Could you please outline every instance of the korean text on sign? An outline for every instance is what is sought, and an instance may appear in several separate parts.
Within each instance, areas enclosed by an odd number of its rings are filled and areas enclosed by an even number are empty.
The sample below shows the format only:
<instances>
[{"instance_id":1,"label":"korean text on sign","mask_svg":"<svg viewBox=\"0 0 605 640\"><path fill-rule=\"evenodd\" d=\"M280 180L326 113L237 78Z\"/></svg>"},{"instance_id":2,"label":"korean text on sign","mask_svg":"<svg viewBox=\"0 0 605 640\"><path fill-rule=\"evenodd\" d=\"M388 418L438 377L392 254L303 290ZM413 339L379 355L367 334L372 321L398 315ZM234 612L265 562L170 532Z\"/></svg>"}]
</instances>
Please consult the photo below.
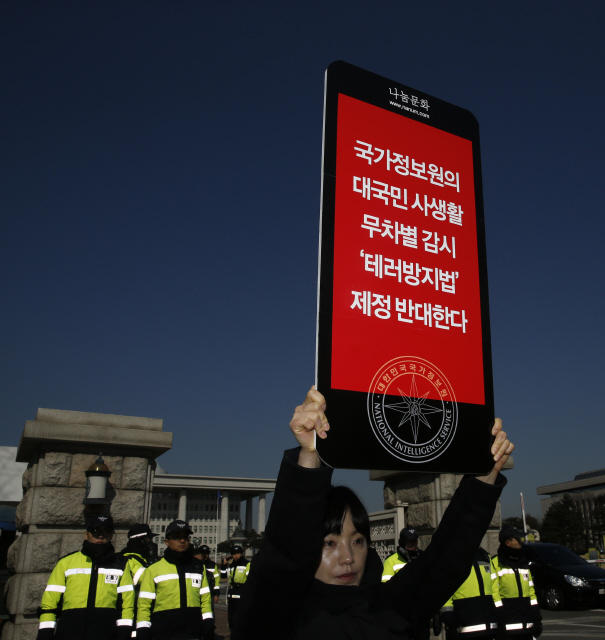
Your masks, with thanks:
<instances>
[{"instance_id":1,"label":"korean text on sign","mask_svg":"<svg viewBox=\"0 0 605 640\"><path fill-rule=\"evenodd\" d=\"M415 303L410 299L404 299L395 298L395 310L397 314L397 321L413 324L415 320L422 322L425 326L448 330L452 328L461 328L463 333L466 333L466 326L468 322L465 311L457 311L441 305L433 305L429 303ZM365 316L374 316L383 320L391 319L391 296L362 291L363 292L351 291L354 298L351 308L361 310Z\"/></svg>"}]
</instances>

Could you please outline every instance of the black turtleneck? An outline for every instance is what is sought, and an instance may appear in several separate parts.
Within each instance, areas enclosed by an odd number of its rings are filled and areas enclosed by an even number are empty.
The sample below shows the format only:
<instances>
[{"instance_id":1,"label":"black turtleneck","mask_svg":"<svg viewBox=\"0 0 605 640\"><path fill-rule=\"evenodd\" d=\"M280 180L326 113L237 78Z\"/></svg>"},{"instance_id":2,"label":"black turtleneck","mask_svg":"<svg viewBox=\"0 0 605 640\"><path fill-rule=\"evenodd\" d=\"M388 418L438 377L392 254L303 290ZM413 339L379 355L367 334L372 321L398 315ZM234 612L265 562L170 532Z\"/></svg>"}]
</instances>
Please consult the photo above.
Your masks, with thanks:
<instances>
[{"instance_id":1,"label":"black turtleneck","mask_svg":"<svg viewBox=\"0 0 605 640\"><path fill-rule=\"evenodd\" d=\"M89 541L85 540L82 546L82 553L86 556L90 557L95 564L100 565L112 561L115 556L115 549L111 543L102 543L104 544L90 543Z\"/></svg>"},{"instance_id":2,"label":"black turtleneck","mask_svg":"<svg viewBox=\"0 0 605 640\"><path fill-rule=\"evenodd\" d=\"M176 565L191 564L193 560L193 549L191 545L183 552L178 552L171 549L167 547L164 553L164 558L169 562Z\"/></svg>"},{"instance_id":3,"label":"black turtleneck","mask_svg":"<svg viewBox=\"0 0 605 640\"><path fill-rule=\"evenodd\" d=\"M498 556L507 564L512 568L518 568L520 567L525 568L527 565L527 560L523 554L521 549L513 549L504 542L500 544L498 551Z\"/></svg>"},{"instance_id":4,"label":"black turtleneck","mask_svg":"<svg viewBox=\"0 0 605 640\"><path fill-rule=\"evenodd\" d=\"M381 583L382 563L374 549L369 549L364 573L359 586L326 584L316 579L312 581L304 611L307 632L314 637L321 637L322 627L320 612L324 611L335 618L339 626L346 634L347 639L370 639L403 637L410 625L407 621L380 606L382 602L379 586Z\"/></svg>"},{"instance_id":5,"label":"black turtleneck","mask_svg":"<svg viewBox=\"0 0 605 640\"><path fill-rule=\"evenodd\" d=\"M402 559L409 563L414 559L418 557L422 551L421 549L408 550L401 546L398 546L397 549L398 554L400 555Z\"/></svg>"}]
</instances>

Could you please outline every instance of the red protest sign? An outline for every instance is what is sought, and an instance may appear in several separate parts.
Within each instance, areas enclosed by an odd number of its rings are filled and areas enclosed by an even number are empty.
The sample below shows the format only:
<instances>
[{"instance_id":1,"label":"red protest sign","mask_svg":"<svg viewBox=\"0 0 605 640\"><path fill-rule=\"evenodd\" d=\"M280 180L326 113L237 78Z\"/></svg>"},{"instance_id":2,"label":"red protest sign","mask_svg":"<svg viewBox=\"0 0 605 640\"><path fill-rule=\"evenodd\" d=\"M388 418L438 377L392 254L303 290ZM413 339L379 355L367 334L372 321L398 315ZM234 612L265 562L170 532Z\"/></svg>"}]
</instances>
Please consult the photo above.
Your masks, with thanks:
<instances>
[{"instance_id":1,"label":"red protest sign","mask_svg":"<svg viewBox=\"0 0 605 640\"><path fill-rule=\"evenodd\" d=\"M461 447L489 451L489 428L494 418L478 127L471 113L412 89L339 61L327 71L318 328L317 384L326 397L332 430L327 441L317 443L320 454L328 464L353 468L416 468L466 471L460 457ZM487 453L482 458L489 465Z\"/></svg>"}]
</instances>

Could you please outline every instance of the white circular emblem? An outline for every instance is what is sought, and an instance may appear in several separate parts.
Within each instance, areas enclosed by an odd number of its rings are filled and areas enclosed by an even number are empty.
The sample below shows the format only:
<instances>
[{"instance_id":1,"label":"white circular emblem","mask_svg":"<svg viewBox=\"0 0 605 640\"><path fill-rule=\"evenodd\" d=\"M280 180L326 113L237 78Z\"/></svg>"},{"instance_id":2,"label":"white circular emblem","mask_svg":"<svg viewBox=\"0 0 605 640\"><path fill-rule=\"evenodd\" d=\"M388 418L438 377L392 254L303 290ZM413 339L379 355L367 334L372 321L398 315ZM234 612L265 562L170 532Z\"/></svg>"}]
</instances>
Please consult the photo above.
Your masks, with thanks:
<instances>
[{"instance_id":1,"label":"white circular emblem","mask_svg":"<svg viewBox=\"0 0 605 640\"><path fill-rule=\"evenodd\" d=\"M402 460L413 463L427 462L440 456L451 444L457 427L458 413L455 395L450 383L440 370L427 360L413 356L403 356L394 359L383 365L374 377L368 395L367 406L369 419L375 435L383 447L392 455Z\"/></svg>"}]
</instances>

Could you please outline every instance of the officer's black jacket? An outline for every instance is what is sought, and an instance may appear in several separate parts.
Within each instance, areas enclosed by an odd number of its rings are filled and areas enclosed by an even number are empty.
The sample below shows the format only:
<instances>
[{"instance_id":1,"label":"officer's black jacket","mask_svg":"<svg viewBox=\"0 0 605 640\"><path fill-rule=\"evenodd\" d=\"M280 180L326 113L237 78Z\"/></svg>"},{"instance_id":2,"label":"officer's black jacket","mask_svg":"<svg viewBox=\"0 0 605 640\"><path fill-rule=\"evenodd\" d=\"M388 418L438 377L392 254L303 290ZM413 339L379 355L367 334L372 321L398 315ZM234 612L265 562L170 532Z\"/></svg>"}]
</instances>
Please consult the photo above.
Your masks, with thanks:
<instances>
[{"instance_id":1,"label":"officer's black jacket","mask_svg":"<svg viewBox=\"0 0 605 640\"><path fill-rule=\"evenodd\" d=\"M382 564L376 552L369 548L364 575L360 587L323 584L314 578L322 548L325 507L332 474L331 468L306 469L297 464L299 448L285 452L278 479L263 545L252 561L249 577L244 588L232 636L233 640L279 639L384 640L407 638L406 629L430 618L468 576L475 554L489 525L506 479L500 475L495 486L469 477L463 479L426 551L387 582L381 583Z\"/></svg>"}]
</instances>

